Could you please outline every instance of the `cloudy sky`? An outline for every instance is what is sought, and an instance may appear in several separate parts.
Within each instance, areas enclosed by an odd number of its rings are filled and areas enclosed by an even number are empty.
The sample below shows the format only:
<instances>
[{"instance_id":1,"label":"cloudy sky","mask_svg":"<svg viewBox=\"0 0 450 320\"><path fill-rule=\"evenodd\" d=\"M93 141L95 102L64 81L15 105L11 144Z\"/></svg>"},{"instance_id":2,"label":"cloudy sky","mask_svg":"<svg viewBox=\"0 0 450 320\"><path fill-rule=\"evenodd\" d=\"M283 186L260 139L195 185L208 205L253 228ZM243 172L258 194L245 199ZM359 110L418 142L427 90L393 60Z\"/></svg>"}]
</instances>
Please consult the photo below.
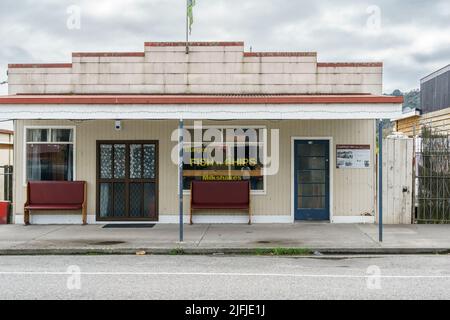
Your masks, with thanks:
<instances>
[{"instance_id":1,"label":"cloudy sky","mask_svg":"<svg viewBox=\"0 0 450 320\"><path fill-rule=\"evenodd\" d=\"M347 0L197 0L192 40L200 41L213 40L244 40L248 49L251 45L254 51L317 51L319 61L383 61L385 65L384 92L391 92L395 89L410 90L419 86L419 79L429 73L450 63L450 0L375 0L371 1ZM0 0L0 82L6 80L7 63L52 62L70 62L72 51L142 51L144 41L180 41L184 40L185 20L185 0ZM81 10L80 28L68 28L67 23L73 8ZM7 86L0 87L0 94L7 94Z\"/></svg>"}]
</instances>

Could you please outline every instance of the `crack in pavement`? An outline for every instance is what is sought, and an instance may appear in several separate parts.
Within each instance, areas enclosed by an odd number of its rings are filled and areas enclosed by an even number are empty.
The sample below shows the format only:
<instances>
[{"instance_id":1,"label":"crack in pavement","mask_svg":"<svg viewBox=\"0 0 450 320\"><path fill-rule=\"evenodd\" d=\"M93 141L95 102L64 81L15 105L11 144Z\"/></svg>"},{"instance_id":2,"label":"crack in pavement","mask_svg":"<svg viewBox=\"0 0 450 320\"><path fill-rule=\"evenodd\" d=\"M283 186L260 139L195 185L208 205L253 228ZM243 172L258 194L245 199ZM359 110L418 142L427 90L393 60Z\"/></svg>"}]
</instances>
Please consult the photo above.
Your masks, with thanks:
<instances>
[{"instance_id":1,"label":"crack in pavement","mask_svg":"<svg viewBox=\"0 0 450 320\"><path fill-rule=\"evenodd\" d=\"M43 237L44 237L50 234L64 229L70 227L66 225L67 226L56 227L56 228L49 231L43 234L41 234L35 237L20 244L13 246L13 248L17 248L18 246L25 245L32 243L34 241L36 241Z\"/></svg>"},{"instance_id":2,"label":"crack in pavement","mask_svg":"<svg viewBox=\"0 0 450 320\"><path fill-rule=\"evenodd\" d=\"M201 237L198 241L197 243L197 247L199 247L204 238L209 230L211 226L211 224L208 224L208 225Z\"/></svg>"},{"instance_id":3,"label":"crack in pavement","mask_svg":"<svg viewBox=\"0 0 450 320\"><path fill-rule=\"evenodd\" d=\"M379 242L374 239L358 225L355 226L361 231L359 232L362 232L367 238L371 240L371 242L372 242L377 245L377 247L381 248L382 246Z\"/></svg>"}]
</instances>

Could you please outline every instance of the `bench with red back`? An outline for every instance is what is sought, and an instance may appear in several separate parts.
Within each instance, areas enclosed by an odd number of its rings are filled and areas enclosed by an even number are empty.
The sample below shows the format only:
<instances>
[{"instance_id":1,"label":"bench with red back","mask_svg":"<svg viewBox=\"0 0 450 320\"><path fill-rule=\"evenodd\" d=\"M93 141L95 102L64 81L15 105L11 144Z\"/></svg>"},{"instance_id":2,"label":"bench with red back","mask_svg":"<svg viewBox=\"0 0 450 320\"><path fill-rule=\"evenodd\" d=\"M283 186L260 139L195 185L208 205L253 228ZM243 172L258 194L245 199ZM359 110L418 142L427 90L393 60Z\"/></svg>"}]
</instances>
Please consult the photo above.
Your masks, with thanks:
<instances>
[{"instance_id":1,"label":"bench with red back","mask_svg":"<svg viewBox=\"0 0 450 320\"><path fill-rule=\"evenodd\" d=\"M249 181L192 181L191 186L190 219L190 223L192 224L193 210L212 210L216 209L223 210L243 210L249 213L249 224L251 224L250 199L250 185Z\"/></svg>"},{"instance_id":2,"label":"bench with red back","mask_svg":"<svg viewBox=\"0 0 450 320\"><path fill-rule=\"evenodd\" d=\"M59 210L82 210L82 223L87 225L86 200L86 182L82 181L29 181L27 188L27 201L24 207L24 221L26 225L30 224L30 211L35 210L46 210L50 211Z\"/></svg>"}]
</instances>

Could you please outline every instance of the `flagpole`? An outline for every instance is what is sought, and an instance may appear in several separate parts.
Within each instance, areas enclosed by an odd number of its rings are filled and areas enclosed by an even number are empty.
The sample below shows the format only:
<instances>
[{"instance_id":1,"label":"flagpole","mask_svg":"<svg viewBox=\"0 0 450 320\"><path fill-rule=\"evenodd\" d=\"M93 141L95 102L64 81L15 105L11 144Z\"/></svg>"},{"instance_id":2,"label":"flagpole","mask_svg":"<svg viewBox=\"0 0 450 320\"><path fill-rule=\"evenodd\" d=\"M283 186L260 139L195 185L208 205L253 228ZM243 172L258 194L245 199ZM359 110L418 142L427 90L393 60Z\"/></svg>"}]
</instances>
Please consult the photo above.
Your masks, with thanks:
<instances>
[{"instance_id":1,"label":"flagpole","mask_svg":"<svg viewBox=\"0 0 450 320\"><path fill-rule=\"evenodd\" d=\"M189 0L186 0L186 54L189 54L189 17L188 13L189 7Z\"/></svg>"}]
</instances>

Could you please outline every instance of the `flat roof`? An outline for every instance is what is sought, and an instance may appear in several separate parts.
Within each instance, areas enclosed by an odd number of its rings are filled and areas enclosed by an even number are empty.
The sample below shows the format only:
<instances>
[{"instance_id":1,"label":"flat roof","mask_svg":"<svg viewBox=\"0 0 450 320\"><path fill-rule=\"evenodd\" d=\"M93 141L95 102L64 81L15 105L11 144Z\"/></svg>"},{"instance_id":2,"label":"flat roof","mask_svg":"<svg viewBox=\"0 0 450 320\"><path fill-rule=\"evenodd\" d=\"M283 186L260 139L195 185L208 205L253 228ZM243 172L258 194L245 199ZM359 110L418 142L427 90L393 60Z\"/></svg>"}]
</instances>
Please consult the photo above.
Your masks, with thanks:
<instances>
[{"instance_id":1,"label":"flat roof","mask_svg":"<svg viewBox=\"0 0 450 320\"><path fill-rule=\"evenodd\" d=\"M0 105L14 105L53 104L71 105L76 104L107 104L112 105L152 104L159 105L164 104L168 105L179 104L213 104L224 105L228 104L232 105L239 104L364 104L403 103L403 97L372 95L352 95L347 95L18 95L0 96Z\"/></svg>"},{"instance_id":2,"label":"flat roof","mask_svg":"<svg viewBox=\"0 0 450 320\"><path fill-rule=\"evenodd\" d=\"M424 83L433 79L437 77L438 76L450 71L450 64L428 75L421 79L421 83Z\"/></svg>"}]
</instances>

